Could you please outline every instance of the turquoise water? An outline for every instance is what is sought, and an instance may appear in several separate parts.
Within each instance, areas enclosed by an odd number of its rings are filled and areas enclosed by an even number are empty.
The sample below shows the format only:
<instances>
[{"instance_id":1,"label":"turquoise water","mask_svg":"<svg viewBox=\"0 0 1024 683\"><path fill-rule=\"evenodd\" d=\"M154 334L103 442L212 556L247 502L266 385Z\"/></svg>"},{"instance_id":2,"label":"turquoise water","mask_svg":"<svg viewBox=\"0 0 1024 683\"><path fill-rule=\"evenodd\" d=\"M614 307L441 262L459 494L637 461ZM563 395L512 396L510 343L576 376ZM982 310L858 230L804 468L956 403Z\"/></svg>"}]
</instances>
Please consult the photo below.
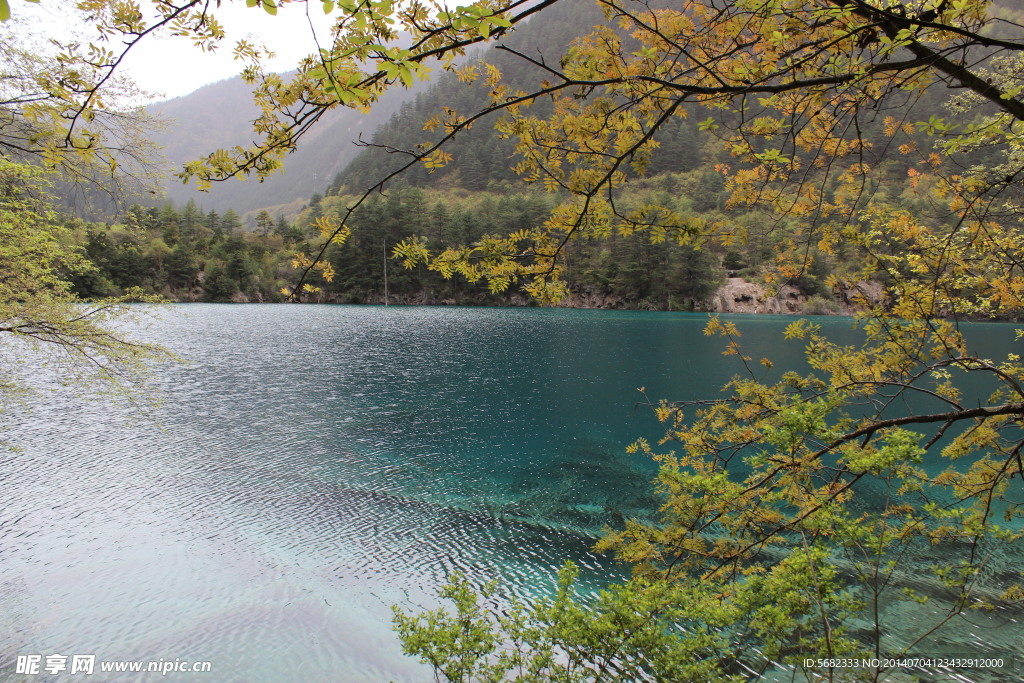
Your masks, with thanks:
<instances>
[{"instance_id":1,"label":"turquoise water","mask_svg":"<svg viewBox=\"0 0 1024 683\"><path fill-rule=\"evenodd\" d=\"M22 450L0 455L0 476L6 500L0 513L0 679L10 673L17 654L83 653L105 660L210 660L217 681L421 681L430 673L402 655L390 628L390 604L432 606L432 590L455 568L479 578L498 578L506 593L543 593L566 558L578 562L593 587L623 574L621 568L589 551L596 530L650 510L652 466L623 449L639 436L655 439L662 432L636 390L643 385L652 399L709 397L740 368L737 359L722 357L722 340L703 336L704 315L573 310L247 305L172 306L142 334L180 353L188 362L159 370L157 382L163 405L141 416L122 406L49 395L33 412L9 416L5 432ZM737 317L749 356L772 356L779 371L800 364L801 346L780 337L788 318ZM821 321L838 338L856 339L848 319ZM1013 338L1009 327L995 326L982 339L996 348Z\"/></svg>"}]
</instances>

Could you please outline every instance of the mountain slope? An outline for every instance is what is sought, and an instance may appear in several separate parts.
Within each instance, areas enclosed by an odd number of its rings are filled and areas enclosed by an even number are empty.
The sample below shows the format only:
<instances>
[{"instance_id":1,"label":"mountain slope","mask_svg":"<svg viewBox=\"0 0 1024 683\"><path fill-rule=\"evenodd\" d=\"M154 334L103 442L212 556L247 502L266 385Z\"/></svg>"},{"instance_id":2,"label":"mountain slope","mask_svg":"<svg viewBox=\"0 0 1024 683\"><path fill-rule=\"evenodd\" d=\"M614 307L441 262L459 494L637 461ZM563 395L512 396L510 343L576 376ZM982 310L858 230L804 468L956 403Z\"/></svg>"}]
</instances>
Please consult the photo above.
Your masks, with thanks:
<instances>
[{"instance_id":1,"label":"mountain slope","mask_svg":"<svg viewBox=\"0 0 1024 683\"><path fill-rule=\"evenodd\" d=\"M185 162L203 156L215 149L248 144L252 141L251 123L258 115L251 96L251 88L238 77L206 86L188 95L150 106L148 111L167 121L166 127L154 135L154 141L163 148L168 178L166 182L167 198L180 206L191 200L207 209L222 212L230 208L243 213L268 206L306 199L325 185L359 153L361 148L354 144L361 136L366 139L404 103L426 88L426 84L417 84L411 89L394 89L382 96L369 113L343 108L332 110L301 140L295 152L285 159L283 170L262 182L234 179L214 185L209 192L199 192L191 185L183 185L173 175Z\"/></svg>"},{"instance_id":2,"label":"mountain slope","mask_svg":"<svg viewBox=\"0 0 1024 683\"><path fill-rule=\"evenodd\" d=\"M403 183L424 187L440 183L458 186L470 190L485 190L488 184L514 182L517 177L512 168L513 140L498 138L493 127L496 119L491 117L460 133L444 147L453 157L453 161L440 171L429 173L424 166L413 167L402 176ZM486 106L491 88L482 80L469 84L462 82L451 73L446 73L431 81L431 87L379 128L373 138L374 142L393 148L410 149L421 142L439 140L440 132L424 132L424 122L448 107L466 116ZM542 19L532 19L519 25L496 44L528 55L537 61L557 64L574 39L590 31L592 26L604 22L600 8L590 0L565 0L544 12ZM336 194L344 185L348 191L361 191L409 160L404 156L372 148L363 151L333 181L324 194ZM501 83L512 90L533 88L549 74L520 57L492 46L481 54L480 61L495 65L502 73ZM549 114L549 103L542 101L534 104L530 110L537 115Z\"/></svg>"}]
</instances>

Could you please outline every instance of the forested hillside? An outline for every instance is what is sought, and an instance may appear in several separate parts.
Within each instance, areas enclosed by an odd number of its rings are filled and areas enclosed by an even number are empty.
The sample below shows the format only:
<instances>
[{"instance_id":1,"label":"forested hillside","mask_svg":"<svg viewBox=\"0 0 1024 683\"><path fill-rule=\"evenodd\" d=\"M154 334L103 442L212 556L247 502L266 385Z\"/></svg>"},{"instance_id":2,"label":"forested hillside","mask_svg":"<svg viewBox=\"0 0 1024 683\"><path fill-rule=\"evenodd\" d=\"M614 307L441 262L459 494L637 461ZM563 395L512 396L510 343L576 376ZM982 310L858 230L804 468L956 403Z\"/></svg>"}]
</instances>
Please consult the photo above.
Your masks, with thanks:
<instances>
[{"instance_id":1,"label":"forested hillside","mask_svg":"<svg viewBox=\"0 0 1024 683\"><path fill-rule=\"evenodd\" d=\"M79 230L98 269L93 282L80 282L80 294L91 296L114 293L134 285L181 300L273 301L298 277L295 255L318 253L320 225L335 225L361 193L407 161L404 151L438 139L444 127L430 124L452 112L473 112L485 107L494 84L480 80L470 83L448 72L426 86L391 91L366 115L339 109L287 159L286 170L263 183L228 181L203 194L179 184L171 192L172 203L157 209L135 209L123 224ZM762 203L751 201L730 177L734 154L714 133L740 124L735 115L709 109L670 121L653 136L657 146L641 164L626 169L630 180L616 191L616 215L610 219L606 239L568 241L562 253L570 304L677 310L708 309L708 298L730 275L791 286L809 302L804 311L837 312L845 301L837 281L858 271L864 254L852 248L810 248L801 270L779 274L773 263L795 235L816 231L817 216L776 216ZM355 211L351 237L325 251L329 279L312 272L308 300L347 302L385 301L385 254L389 255L387 295L389 302L421 303L522 304L528 301L516 287L502 293L442 275L421 263L407 271L393 255L398 244L423 243L431 253L542 225L567 192L542 179L528 183L516 170L516 140L491 117L456 135L444 148L452 158L442 167L414 166ZM873 142L863 152L864 162L878 167L860 190L865 200L927 215L941 190L921 177L933 160L937 132L928 122L956 119L944 90L909 93L863 123L858 134ZM536 86L546 75L541 65L560 63L578 35L604 20L595 4L581 0L557 4L540 20L521 24L500 43L463 67L482 73L495 66L509 92ZM235 79L204 88L190 96L162 104L156 111L180 122L163 137L168 157L183 161L215 146L245 141L251 111L248 86ZM666 208L687 230L659 230L643 213L645 205ZM981 145L955 158L963 168L997 162ZM821 193L834 201L850 187L834 173L822 182ZM323 190L310 196L296 218L293 209L338 168L343 168ZM528 111L532 117L550 116L550 104L541 100ZM351 143L379 126L365 150ZM292 201L287 220L278 206ZM237 217L249 211L245 227Z\"/></svg>"},{"instance_id":2,"label":"forested hillside","mask_svg":"<svg viewBox=\"0 0 1024 683\"><path fill-rule=\"evenodd\" d=\"M706 108L700 115L675 118L654 135L657 146L640 168L626 168L630 181L616 192L616 216L605 240L568 242L564 250L566 282L576 301L665 309L706 309L708 295L730 275L761 280L795 234L815 231L819 216L779 218L766 206L745 195L729 177L736 153L714 135L715 128L731 129L741 124L737 116ZM371 201L372 208L414 202L434 213L411 209L405 219L376 222L377 208L358 211L353 224L358 227L347 246L330 246L329 257L335 272L375 272L355 289L348 278L316 285L345 299L366 300L382 267L366 255L366 244L385 245L424 237L431 253L451 244L471 244L483 237L542 226L548 215L525 215L510 225L495 205L515 201L553 208L565 194L542 179L529 183L516 171L515 139L491 117L458 134L444 148L452 157L441 169L415 165L392 184L389 199ZM972 112L970 120L960 120L946 90L932 89L892 98L888 107L862 123L858 134L871 141L861 158L876 170L861 188L860 208L871 202L928 215L942 189L921 179L935 158L937 131L930 121L965 127L981 119L984 112ZM307 226L323 213L338 221L360 191L384 178L408 160L401 152L438 139L442 131L424 122L445 118L447 111L470 112L485 108L492 85L486 82L467 83L446 73L425 93L408 103L373 135L374 144L348 164L299 220ZM502 44L520 54L491 48L473 67L482 72L493 64L509 92L534 87L546 76L537 63L558 63L580 33L604 21L595 4L586 1L559 4L545 15L545 21L523 25ZM864 254L851 249L833 250L810 248L805 267L793 273L771 273L777 285L790 285L813 301L809 312L837 311L843 296L836 282L858 271ZM647 224L622 218L647 204L670 208L687 227L686 234L644 229ZM821 192L839 204L850 190L849 178L817 171L809 164L808 176L821 175ZM998 163L992 151L980 146L955 158L962 168ZM396 282L424 283L423 265ZM540 119L551 114L543 100L527 113ZM435 300L427 286L418 300ZM475 214L472 222L458 218L468 211ZM463 228L450 227L451 220L462 220ZM894 241L887 247L897 252L902 246ZM422 195L408 191L408 187L424 189Z\"/></svg>"},{"instance_id":3,"label":"forested hillside","mask_svg":"<svg viewBox=\"0 0 1024 683\"><path fill-rule=\"evenodd\" d=\"M361 152L351 141L383 124L373 141L399 148L415 146L425 138L424 121L447 107L470 110L488 97L485 90L444 74L410 101L407 90L390 92L363 118L344 108L286 161L286 171L261 183L228 181L203 194L181 184L170 184L170 202L155 208L135 207L115 225L80 225L77 234L98 269L75 283L79 293L90 298L112 294L137 286L176 300L233 301L274 301L298 275L292 264L295 254L312 252L318 245L317 219L336 220L361 186L387 175L401 157L375 147ZM358 227L345 244L332 244L326 256L335 274L330 281L315 275L313 301L384 302L384 256L403 240L422 235L434 247L474 242L484 236L542 224L560 196L522 182L513 170L513 141L499 137L488 120L454 140L450 148L455 161L440 173L417 168L384 195L373 198L355 214ZM588 296L581 304L684 310L696 308L724 280L727 268L750 273L763 257L760 252L747 259L731 252L723 266L721 255L670 242L654 244L639 235L621 235L605 242L572 244L567 252L571 288ZM216 146L246 142L248 121L254 114L247 85L233 78L155 107L153 112L177 122L159 137L167 158L180 163ZM693 126L682 120L667 138L650 171L663 174L636 184L635 204L656 193L703 221L714 220L725 199L723 178L710 167L700 168L700 151L687 148ZM421 268L406 270L393 258L388 265L388 301L404 303L527 304L529 299L515 290L499 293ZM595 4L582 0L558 8L552 18L518 27L505 44L556 62L579 32L602 19ZM539 73L516 56L491 49L481 61L494 62L510 85L525 88ZM324 193L311 196L296 220L254 209L293 201L343 165ZM247 212L258 217L244 226L240 217Z\"/></svg>"}]
</instances>

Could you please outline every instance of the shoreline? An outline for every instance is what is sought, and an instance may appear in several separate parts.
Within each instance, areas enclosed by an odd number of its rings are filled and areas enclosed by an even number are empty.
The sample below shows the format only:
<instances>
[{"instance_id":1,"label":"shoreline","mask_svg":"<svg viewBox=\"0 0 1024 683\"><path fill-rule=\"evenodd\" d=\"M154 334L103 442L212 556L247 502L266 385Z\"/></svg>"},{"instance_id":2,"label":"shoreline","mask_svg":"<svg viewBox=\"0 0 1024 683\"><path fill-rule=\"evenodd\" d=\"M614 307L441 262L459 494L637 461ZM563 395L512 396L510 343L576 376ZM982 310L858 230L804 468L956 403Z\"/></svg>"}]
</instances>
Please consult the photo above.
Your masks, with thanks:
<instances>
[{"instance_id":1,"label":"shoreline","mask_svg":"<svg viewBox=\"0 0 1024 683\"><path fill-rule=\"evenodd\" d=\"M597 310L775 316L852 317L865 309L865 304L872 305L884 302L887 294L881 284L873 282L857 282L828 297L818 294L808 294L791 285L783 285L773 294L763 285L737 277L730 277L707 299L659 302L648 299L632 300L622 296L584 291L571 292L567 298L553 306L542 306L519 292L498 296L483 290L455 298L434 298L423 292L412 295L392 294L386 301L382 292L370 292L362 295L327 293L295 302L251 298L239 291L226 301L203 301L200 290L192 290L187 297L167 297L160 303L179 304L280 304L293 303L319 305L465 307L478 308L552 308L586 310ZM1021 323L1020 316L997 318L964 315L958 319L967 322Z\"/></svg>"},{"instance_id":2,"label":"shoreline","mask_svg":"<svg viewBox=\"0 0 1024 683\"><path fill-rule=\"evenodd\" d=\"M881 286L865 283L831 298L818 295L810 295L790 285L784 285L773 295L762 285L737 277L731 277L706 299L670 299L666 301L655 301L649 298L631 299L620 295L590 291L573 291L568 297L552 307L572 309L777 315L852 316L860 308L851 302L857 295L874 303L884 295ZM415 294L393 294L387 297L378 291L356 294L324 293L306 297L298 303L310 304L441 306L532 308L541 306L519 292L496 295L480 290L457 297L434 297L425 291ZM239 291L226 301L203 301L201 291L193 289L188 296L167 297L167 303L292 303L250 297Z\"/></svg>"}]
</instances>

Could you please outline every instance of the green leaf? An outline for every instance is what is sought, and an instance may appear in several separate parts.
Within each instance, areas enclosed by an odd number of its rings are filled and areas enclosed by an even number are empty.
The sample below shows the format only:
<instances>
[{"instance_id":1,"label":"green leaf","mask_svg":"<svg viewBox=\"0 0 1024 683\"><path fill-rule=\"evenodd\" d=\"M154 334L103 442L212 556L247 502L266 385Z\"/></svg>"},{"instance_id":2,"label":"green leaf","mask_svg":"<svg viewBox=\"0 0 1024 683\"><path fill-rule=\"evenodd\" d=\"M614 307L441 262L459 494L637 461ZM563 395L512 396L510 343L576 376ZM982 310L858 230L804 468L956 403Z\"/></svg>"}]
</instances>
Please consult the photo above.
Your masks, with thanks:
<instances>
[{"instance_id":1,"label":"green leaf","mask_svg":"<svg viewBox=\"0 0 1024 683\"><path fill-rule=\"evenodd\" d=\"M1015 85L1017 86L1008 87L1005 91L1001 96L1002 99L1012 99L1018 96L1024 89L1024 85Z\"/></svg>"},{"instance_id":2,"label":"green leaf","mask_svg":"<svg viewBox=\"0 0 1024 683\"><path fill-rule=\"evenodd\" d=\"M322 1L322 6L324 14L329 14L333 11L335 7L335 3L332 1Z\"/></svg>"},{"instance_id":3,"label":"green leaf","mask_svg":"<svg viewBox=\"0 0 1024 683\"><path fill-rule=\"evenodd\" d=\"M402 66L399 71L399 75L403 83L407 87L411 87L414 83L414 77L412 71L408 67Z\"/></svg>"},{"instance_id":4,"label":"green leaf","mask_svg":"<svg viewBox=\"0 0 1024 683\"><path fill-rule=\"evenodd\" d=\"M707 120L701 121L698 125L698 130L702 131L715 130L719 128L719 127L715 122L714 118L710 117Z\"/></svg>"},{"instance_id":5,"label":"green leaf","mask_svg":"<svg viewBox=\"0 0 1024 683\"><path fill-rule=\"evenodd\" d=\"M0 0L0 21L4 21L9 20L11 15L9 6L7 0Z\"/></svg>"}]
</instances>

